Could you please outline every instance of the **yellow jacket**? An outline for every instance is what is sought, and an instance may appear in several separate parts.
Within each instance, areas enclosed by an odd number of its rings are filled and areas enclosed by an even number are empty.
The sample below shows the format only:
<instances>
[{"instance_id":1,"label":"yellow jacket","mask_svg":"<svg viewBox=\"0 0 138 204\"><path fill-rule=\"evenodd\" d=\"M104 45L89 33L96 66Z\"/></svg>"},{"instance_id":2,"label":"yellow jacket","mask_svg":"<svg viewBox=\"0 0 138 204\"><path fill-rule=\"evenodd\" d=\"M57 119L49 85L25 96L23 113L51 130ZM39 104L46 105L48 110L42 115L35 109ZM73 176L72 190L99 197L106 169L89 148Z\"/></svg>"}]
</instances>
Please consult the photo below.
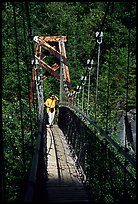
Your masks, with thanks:
<instances>
[{"instance_id":1,"label":"yellow jacket","mask_svg":"<svg viewBox=\"0 0 138 204\"><path fill-rule=\"evenodd\" d=\"M58 100L57 96L56 98L53 99L49 98L48 98L44 104L46 105L47 109L47 114L50 110L50 108L54 108L54 113L55 111L56 100L57 102Z\"/></svg>"}]
</instances>

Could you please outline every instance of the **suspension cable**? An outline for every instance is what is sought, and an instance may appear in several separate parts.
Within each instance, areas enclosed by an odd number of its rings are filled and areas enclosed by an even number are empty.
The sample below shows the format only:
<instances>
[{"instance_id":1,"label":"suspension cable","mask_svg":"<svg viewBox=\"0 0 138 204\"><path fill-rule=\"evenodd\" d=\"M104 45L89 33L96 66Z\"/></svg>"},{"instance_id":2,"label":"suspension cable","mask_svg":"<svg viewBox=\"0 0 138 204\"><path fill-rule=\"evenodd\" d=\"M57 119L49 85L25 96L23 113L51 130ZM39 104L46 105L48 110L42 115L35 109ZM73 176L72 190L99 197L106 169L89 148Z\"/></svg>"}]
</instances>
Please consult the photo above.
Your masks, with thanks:
<instances>
[{"instance_id":1,"label":"suspension cable","mask_svg":"<svg viewBox=\"0 0 138 204\"><path fill-rule=\"evenodd\" d=\"M42 72L41 61L42 54L41 50L42 48L40 44L40 40L38 44L37 47L38 45L38 49L39 55L38 53L39 57L39 63L37 64L37 68L36 66L38 72L37 73L37 77L38 77L38 75L39 73L39 78L38 78L37 79L37 83L36 85L38 97L38 101L39 115L40 117L41 108L42 108L44 103L43 98L43 85L42 74L43 76Z\"/></svg>"},{"instance_id":2,"label":"suspension cable","mask_svg":"<svg viewBox=\"0 0 138 204\"><path fill-rule=\"evenodd\" d=\"M33 98L33 111L35 116L36 110L36 105L34 100L35 96L34 95L34 91L32 92ZM30 42L29 44L29 56L32 56ZM31 67L33 68L34 64L33 62L33 66L31 63ZM37 122L37 117L36 120ZM33 58L33 60L34 60L34 59ZM31 74L32 74L32 73L31 72ZM30 88L31 88L31 87L30 86ZM30 95L30 92L29 93Z\"/></svg>"},{"instance_id":3,"label":"suspension cable","mask_svg":"<svg viewBox=\"0 0 138 204\"><path fill-rule=\"evenodd\" d=\"M113 20L112 16L114 8L114 2L112 2L111 9L111 13L110 28L110 43L109 41L110 49L109 57L108 70L108 75L107 90L107 98L106 113L106 132L108 132L108 127L109 113L109 104L110 90L110 76L111 62L111 52L112 48L111 50L112 36L112 18Z\"/></svg>"},{"instance_id":4,"label":"suspension cable","mask_svg":"<svg viewBox=\"0 0 138 204\"><path fill-rule=\"evenodd\" d=\"M127 148L127 144L128 134L128 130L127 126L128 126L127 122L128 118L127 114L128 110L128 92L129 86L128 88L129 78L129 72L130 56L130 32L131 28L130 30L131 24L131 8L132 4L130 1L128 4L129 8L128 12L129 12L128 28L128 53L127 60L126 75L126 99L125 104L126 102L125 118L125 151ZM127 182L126 175L126 171L124 171L124 192L127 192L125 191ZM127 168L127 161L125 158L125 165Z\"/></svg>"},{"instance_id":5,"label":"suspension cable","mask_svg":"<svg viewBox=\"0 0 138 204\"><path fill-rule=\"evenodd\" d=\"M105 23L106 17L108 13L109 9L110 2L107 3L107 4L105 13L100 27L98 37L97 35L97 39L100 35L101 33L101 29L102 30ZM75 92L74 97L74 99L77 91L77 89L78 91L84 82L85 80L85 77L87 77L89 71L88 66L86 70L86 71L82 80L81 79L81 83L78 87ZM93 56L96 51L97 43L95 43L95 45L92 51L91 52L91 56Z\"/></svg>"},{"instance_id":6,"label":"suspension cable","mask_svg":"<svg viewBox=\"0 0 138 204\"><path fill-rule=\"evenodd\" d=\"M33 36L34 38L33 33L30 21L29 9L28 2L25 2L26 12L28 27L29 33L28 37L30 38L31 48L33 60L33 66L32 64L33 68L35 65L35 58L34 45ZM34 114L36 112L35 107L34 105ZM36 119L38 122L38 113L37 115L37 119ZM34 98L34 92L33 94L33 100Z\"/></svg>"},{"instance_id":7,"label":"suspension cable","mask_svg":"<svg viewBox=\"0 0 138 204\"><path fill-rule=\"evenodd\" d=\"M33 59L33 68L35 65L35 58L34 45L33 36L34 38L33 33L31 26L30 20L29 9L28 2L25 2L26 12L28 27L29 32L28 35L29 39L30 37L31 47Z\"/></svg>"},{"instance_id":8,"label":"suspension cable","mask_svg":"<svg viewBox=\"0 0 138 204\"><path fill-rule=\"evenodd\" d=\"M127 120L128 105L128 93L129 85L128 87L129 81L129 71L130 57L130 33L131 27L130 29L131 25L131 20L129 20L128 27L128 52L127 61L126 76L126 105L125 116ZM129 19L132 19L130 18L131 16L131 7L132 5L129 1L129 16L130 14ZM125 149L127 145L126 143L127 137L128 132L127 134L127 129L126 127L125 142ZM127 125L126 123L125 127Z\"/></svg>"},{"instance_id":9,"label":"suspension cable","mask_svg":"<svg viewBox=\"0 0 138 204\"><path fill-rule=\"evenodd\" d=\"M97 119L97 105L98 91L98 83L99 71L99 67L100 53L100 43L98 46L98 57L97 70L97 74L96 83L96 87L95 100L95 122Z\"/></svg>"},{"instance_id":10,"label":"suspension cable","mask_svg":"<svg viewBox=\"0 0 138 204\"><path fill-rule=\"evenodd\" d=\"M22 2L22 13L23 27L23 34L24 40L25 54L24 52L26 66L27 76L28 91L28 98L29 108L30 126L31 136L32 148L33 146L34 141L33 136L33 135L32 131L33 133L32 126L32 113L31 109L30 100L29 94L30 88L29 83L30 85L29 76L29 69L30 65L28 66L27 50L26 33L25 28L26 28L25 23L25 13L24 15L25 11L24 6L24 2Z\"/></svg>"},{"instance_id":11,"label":"suspension cable","mask_svg":"<svg viewBox=\"0 0 138 204\"><path fill-rule=\"evenodd\" d=\"M19 100L20 114L21 126L22 142L22 152L23 160L24 174L25 172L25 158L24 143L24 134L23 121L22 106L21 97L22 99L21 90L21 84L20 80L21 80L20 74L19 61L19 54L18 45L17 30L16 14L15 9L15 2L13 2L13 12L14 24L15 38L16 54L17 68L18 74L17 72L18 76L18 90Z\"/></svg>"}]
</instances>

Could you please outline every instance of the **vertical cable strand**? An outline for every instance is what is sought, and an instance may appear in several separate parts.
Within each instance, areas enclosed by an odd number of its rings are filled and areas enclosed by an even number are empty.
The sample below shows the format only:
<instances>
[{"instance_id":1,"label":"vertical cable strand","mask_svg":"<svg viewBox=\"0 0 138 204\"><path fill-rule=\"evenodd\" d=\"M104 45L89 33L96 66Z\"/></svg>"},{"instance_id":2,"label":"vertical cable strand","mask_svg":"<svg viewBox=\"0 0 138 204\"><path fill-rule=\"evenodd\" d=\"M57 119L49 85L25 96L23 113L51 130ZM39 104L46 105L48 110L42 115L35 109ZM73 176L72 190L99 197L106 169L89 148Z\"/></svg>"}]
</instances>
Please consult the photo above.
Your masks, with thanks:
<instances>
[{"instance_id":1,"label":"vertical cable strand","mask_svg":"<svg viewBox=\"0 0 138 204\"><path fill-rule=\"evenodd\" d=\"M33 140L32 122L32 114L31 110L30 99L29 94L30 88L29 83L30 85L29 76L29 68L30 64L28 67L27 51L26 35L25 28L26 28L25 23L25 14L24 16L25 11L24 6L24 2L22 2L22 13L23 27L24 44L25 50L24 56L25 56L26 65L27 77L28 91L28 97L29 109L29 113L30 121L29 119L30 123L30 130L31 136L32 146L33 148L34 138Z\"/></svg>"},{"instance_id":2,"label":"vertical cable strand","mask_svg":"<svg viewBox=\"0 0 138 204\"><path fill-rule=\"evenodd\" d=\"M21 126L22 142L22 152L23 160L24 174L25 172L25 158L24 143L24 136L23 121L22 106L21 97L22 99L21 90L20 74L19 61L19 53L18 46L17 31L16 16L15 6L15 2L13 2L13 11L14 25L15 35L15 39L16 55L17 66L18 74L17 72L18 76L18 90L19 100L20 114Z\"/></svg>"}]
</instances>

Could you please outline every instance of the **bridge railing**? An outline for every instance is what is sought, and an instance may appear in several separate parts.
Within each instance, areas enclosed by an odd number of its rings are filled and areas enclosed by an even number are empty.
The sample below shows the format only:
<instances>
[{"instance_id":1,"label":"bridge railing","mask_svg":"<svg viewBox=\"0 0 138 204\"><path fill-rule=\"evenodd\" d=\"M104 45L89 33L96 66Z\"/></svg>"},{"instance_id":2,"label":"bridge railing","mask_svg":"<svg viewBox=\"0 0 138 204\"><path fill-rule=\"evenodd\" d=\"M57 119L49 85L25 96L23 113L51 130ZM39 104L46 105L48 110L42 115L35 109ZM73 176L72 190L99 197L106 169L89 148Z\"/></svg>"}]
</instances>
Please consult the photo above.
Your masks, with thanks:
<instances>
[{"instance_id":1,"label":"bridge railing","mask_svg":"<svg viewBox=\"0 0 138 204\"><path fill-rule=\"evenodd\" d=\"M43 192L45 183L45 179L47 178L46 172L47 168L47 158L43 156L46 155L46 130L45 125L46 127L46 114L45 110L43 106L41 106L41 110L39 116L39 121L38 132L35 149L34 152L32 163L28 179L28 181L25 194L24 202L42 201L44 193Z\"/></svg>"},{"instance_id":2,"label":"bridge railing","mask_svg":"<svg viewBox=\"0 0 138 204\"><path fill-rule=\"evenodd\" d=\"M121 147L115 142L102 130L91 120L84 115L78 110L73 110L69 108L64 106L59 106L59 114L58 125L62 130L66 138L69 145L79 171L80 171L80 176L85 185L90 191L93 195L96 201L108 202L112 202L135 201L136 197L136 191L135 160Z\"/></svg>"}]
</instances>

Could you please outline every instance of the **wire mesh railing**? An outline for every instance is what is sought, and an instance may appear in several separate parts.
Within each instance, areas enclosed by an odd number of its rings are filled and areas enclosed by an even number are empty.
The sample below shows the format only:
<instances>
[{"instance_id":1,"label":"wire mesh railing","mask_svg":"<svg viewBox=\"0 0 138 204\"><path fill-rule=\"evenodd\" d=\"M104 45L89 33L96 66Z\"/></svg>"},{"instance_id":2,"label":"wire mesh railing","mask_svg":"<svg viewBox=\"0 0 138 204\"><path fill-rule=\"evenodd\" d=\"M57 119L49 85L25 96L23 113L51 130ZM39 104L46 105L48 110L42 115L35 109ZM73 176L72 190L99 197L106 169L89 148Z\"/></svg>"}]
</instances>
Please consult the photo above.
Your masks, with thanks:
<instances>
[{"instance_id":1,"label":"wire mesh railing","mask_svg":"<svg viewBox=\"0 0 138 204\"><path fill-rule=\"evenodd\" d=\"M81 175L82 173L82 182L84 182L90 191L93 195L96 201L105 202L112 202L135 201L136 199L136 187L135 162L126 151L122 147L118 148L114 145L116 144L118 146L116 142L112 143L105 137L103 133L99 131L96 127L92 130L91 126L93 126L92 122L83 117L77 116L74 111L66 107L61 106L59 109L59 118L58 123L64 134L70 147L71 147L72 155L75 155L74 158L79 169L82 168Z\"/></svg>"}]
</instances>

